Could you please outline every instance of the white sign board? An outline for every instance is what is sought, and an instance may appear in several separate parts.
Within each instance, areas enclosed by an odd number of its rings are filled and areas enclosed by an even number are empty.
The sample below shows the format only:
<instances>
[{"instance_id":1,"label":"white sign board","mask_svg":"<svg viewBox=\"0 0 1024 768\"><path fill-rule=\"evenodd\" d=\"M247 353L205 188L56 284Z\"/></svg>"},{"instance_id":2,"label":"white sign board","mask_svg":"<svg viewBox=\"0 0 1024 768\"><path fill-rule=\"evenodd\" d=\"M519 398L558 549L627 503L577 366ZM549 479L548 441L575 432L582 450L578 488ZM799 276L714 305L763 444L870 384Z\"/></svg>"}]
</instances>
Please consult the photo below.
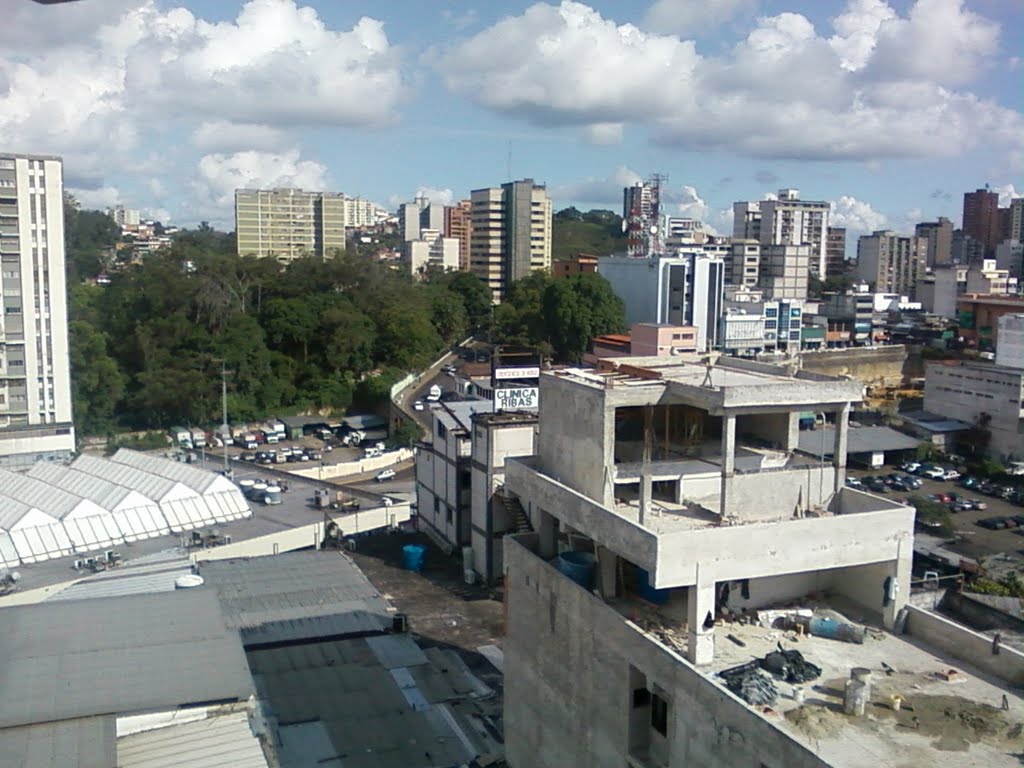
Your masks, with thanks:
<instances>
[{"instance_id":1,"label":"white sign board","mask_svg":"<svg viewBox=\"0 0 1024 768\"><path fill-rule=\"evenodd\" d=\"M495 388L494 393L495 410L519 410L534 409L538 407L539 387L518 387L516 388Z\"/></svg>"},{"instance_id":2,"label":"white sign board","mask_svg":"<svg viewBox=\"0 0 1024 768\"><path fill-rule=\"evenodd\" d=\"M516 367L512 367L496 368L494 372L495 379L499 380L518 379L539 378L540 370L539 366L520 366Z\"/></svg>"}]
</instances>

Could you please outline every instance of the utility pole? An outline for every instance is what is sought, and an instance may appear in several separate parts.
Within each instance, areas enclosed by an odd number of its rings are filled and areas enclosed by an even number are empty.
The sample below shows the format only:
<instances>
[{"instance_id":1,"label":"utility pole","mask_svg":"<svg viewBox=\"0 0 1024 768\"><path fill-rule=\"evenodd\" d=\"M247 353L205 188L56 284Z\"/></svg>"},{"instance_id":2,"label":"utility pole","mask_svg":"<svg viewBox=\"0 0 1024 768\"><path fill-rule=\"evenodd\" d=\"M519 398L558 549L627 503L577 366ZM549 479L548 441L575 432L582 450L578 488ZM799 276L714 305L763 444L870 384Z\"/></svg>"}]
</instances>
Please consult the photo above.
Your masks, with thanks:
<instances>
[{"instance_id":1,"label":"utility pole","mask_svg":"<svg viewBox=\"0 0 1024 768\"><path fill-rule=\"evenodd\" d=\"M222 384L222 435L223 451L224 473L225 477L231 477L229 466L228 445L230 438L230 428L228 423L227 400L227 376L226 361L222 361L222 368L221 372Z\"/></svg>"}]
</instances>

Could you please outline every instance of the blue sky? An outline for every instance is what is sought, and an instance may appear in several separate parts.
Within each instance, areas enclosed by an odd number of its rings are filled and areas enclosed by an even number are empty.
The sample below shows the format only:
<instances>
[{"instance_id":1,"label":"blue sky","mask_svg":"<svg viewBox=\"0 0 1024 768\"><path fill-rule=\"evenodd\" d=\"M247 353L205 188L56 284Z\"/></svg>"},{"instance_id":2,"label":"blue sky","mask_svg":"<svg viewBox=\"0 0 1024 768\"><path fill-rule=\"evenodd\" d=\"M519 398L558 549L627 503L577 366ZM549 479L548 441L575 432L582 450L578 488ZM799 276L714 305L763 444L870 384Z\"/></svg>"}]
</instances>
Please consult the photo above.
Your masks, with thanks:
<instances>
[{"instance_id":1,"label":"blue sky","mask_svg":"<svg viewBox=\"0 0 1024 768\"><path fill-rule=\"evenodd\" d=\"M761 198L781 187L799 187L804 198L834 201L834 219L857 232L883 227L905 230L916 221L946 215L959 223L962 193L988 183L1006 197L1024 192L1024 63L1021 59L1024 4L1013 0L663 0L577 3L315 0L84 0L60 7L22 1L0 29L0 150L62 154L67 183L87 206L125 205L185 226L205 219L230 230L233 190L240 186L290 185L341 191L392 207L422 191L437 200L459 199L475 188L529 176L547 184L557 206L620 208L621 186L656 172L668 175L672 212L700 217L717 231L729 232L732 201Z\"/></svg>"}]
</instances>

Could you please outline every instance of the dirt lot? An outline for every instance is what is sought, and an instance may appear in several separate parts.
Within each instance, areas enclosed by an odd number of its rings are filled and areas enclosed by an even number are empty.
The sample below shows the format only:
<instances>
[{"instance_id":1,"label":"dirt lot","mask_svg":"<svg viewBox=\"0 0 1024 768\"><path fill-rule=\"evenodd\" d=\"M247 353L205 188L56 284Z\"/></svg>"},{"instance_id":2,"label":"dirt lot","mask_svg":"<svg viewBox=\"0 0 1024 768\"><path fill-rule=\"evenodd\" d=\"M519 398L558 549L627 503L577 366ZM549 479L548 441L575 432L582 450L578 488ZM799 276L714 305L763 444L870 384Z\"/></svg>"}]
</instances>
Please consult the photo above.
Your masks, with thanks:
<instances>
[{"instance_id":1,"label":"dirt lot","mask_svg":"<svg viewBox=\"0 0 1024 768\"><path fill-rule=\"evenodd\" d=\"M1024 537L1020 533L1024 528L991 531L976 525L977 521L988 517L1024 515L1024 509L1004 500L990 497L975 491L963 489L954 482L935 481L922 478L921 489L908 493L891 491L884 497L894 499L912 495L926 496L938 493L955 493L966 498L984 501L988 509L954 513L953 520L957 539L948 545L951 550L975 559L979 559L997 553L1009 553L1024 555ZM889 474L900 471L892 466L873 471L851 470L849 474L858 477Z\"/></svg>"},{"instance_id":2,"label":"dirt lot","mask_svg":"<svg viewBox=\"0 0 1024 768\"><path fill-rule=\"evenodd\" d=\"M410 630L425 638L475 653L481 645L502 645L504 620L502 603L495 599L490 589L464 584L458 556L447 557L422 533L383 533L359 539L357 552L351 553L356 563L371 581L396 608L409 616ZM427 555L422 573L416 575L402 567L402 546L413 543L427 546Z\"/></svg>"}]
</instances>

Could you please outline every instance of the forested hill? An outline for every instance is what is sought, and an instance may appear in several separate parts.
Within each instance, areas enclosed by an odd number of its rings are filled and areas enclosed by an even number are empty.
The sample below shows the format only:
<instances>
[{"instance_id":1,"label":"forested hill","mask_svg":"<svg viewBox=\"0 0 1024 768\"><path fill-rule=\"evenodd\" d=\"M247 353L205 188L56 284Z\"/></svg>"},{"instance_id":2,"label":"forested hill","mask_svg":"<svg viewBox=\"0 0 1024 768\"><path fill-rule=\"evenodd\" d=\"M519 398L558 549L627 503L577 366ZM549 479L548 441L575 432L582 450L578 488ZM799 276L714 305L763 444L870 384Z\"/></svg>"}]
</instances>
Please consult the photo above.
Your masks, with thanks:
<instances>
[{"instance_id":1,"label":"forested hill","mask_svg":"<svg viewBox=\"0 0 1024 768\"><path fill-rule=\"evenodd\" d=\"M232 422L321 409L375 408L387 397L391 385L409 371L424 368L446 348L472 333L491 334L494 342L536 344L557 360L578 360L593 335L623 329L623 308L604 279L592 274L561 281L541 273L519 282L508 303L494 311L486 285L469 273L438 273L416 282L395 264L354 250L332 260L300 259L285 267L269 259L241 258L234 254L233 237L205 227L177 234L171 248L146 256L142 264L110 266L108 286L74 282L79 269L111 261L102 254L109 234L91 213L69 219L68 239L77 245L69 264L70 345L76 426L83 436L129 429L161 429L175 423L210 425L220 420L220 371L223 362L229 371L229 411ZM75 221L86 222L95 239L76 231Z\"/></svg>"},{"instance_id":2,"label":"forested hill","mask_svg":"<svg viewBox=\"0 0 1024 768\"><path fill-rule=\"evenodd\" d=\"M571 207L559 211L553 215L552 248L553 261L568 260L581 252L603 257L626 249L626 238L622 231L622 218L610 210L592 210L585 213Z\"/></svg>"}]
</instances>

